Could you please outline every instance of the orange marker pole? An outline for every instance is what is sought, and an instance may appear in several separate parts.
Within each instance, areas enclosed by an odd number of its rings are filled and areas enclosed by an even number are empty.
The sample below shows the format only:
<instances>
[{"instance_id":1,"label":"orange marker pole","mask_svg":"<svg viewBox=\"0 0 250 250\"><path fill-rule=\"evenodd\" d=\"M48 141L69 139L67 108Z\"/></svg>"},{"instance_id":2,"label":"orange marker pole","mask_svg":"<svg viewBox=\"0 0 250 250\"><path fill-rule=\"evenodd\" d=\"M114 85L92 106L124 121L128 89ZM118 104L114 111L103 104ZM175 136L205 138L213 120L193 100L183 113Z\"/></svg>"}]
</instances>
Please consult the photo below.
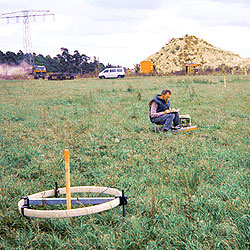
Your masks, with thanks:
<instances>
[{"instance_id":1,"label":"orange marker pole","mask_svg":"<svg viewBox=\"0 0 250 250\"><path fill-rule=\"evenodd\" d=\"M66 188L66 198L67 210L71 209L71 200L70 183L70 168L69 155L69 151L67 148L64 152L65 162L65 172Z\"/></svg>"}]
</instances>

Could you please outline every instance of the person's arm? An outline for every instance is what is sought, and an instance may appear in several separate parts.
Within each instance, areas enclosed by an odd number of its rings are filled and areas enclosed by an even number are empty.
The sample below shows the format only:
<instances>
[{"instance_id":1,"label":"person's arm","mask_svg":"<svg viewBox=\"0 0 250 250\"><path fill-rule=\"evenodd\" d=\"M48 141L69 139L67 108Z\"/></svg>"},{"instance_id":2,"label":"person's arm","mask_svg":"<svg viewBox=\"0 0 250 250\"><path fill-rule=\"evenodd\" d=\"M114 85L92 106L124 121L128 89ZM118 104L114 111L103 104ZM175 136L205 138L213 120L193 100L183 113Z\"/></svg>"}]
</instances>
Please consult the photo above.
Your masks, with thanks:
<instances>
[{"instance_id":1,"label":"person's arm","mask_svg":"<svg viewBox=\"0 0 250 250\"><path fill-rule=\"evenodd\" d=\"M171 112L168 110L163 111L165 112L158 112L157 114L157 104L156 102L152 102L151 109L151 118L156 118L161 116L165 114Z\"/></svg>"}]
</instances>

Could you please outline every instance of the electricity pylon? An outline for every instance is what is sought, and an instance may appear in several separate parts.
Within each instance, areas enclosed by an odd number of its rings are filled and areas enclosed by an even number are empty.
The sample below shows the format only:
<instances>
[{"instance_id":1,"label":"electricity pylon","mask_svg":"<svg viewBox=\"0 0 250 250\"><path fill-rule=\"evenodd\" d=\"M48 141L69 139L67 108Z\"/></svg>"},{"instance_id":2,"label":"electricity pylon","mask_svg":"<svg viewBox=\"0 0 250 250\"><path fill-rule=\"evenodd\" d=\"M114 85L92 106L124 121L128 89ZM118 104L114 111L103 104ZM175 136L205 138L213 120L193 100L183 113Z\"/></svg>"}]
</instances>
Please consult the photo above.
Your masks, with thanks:
<instances>
[{"instance_id":1,"label":"electricity pylon","mask_svg":"<svg viewBox=\"0 0 250 250\"><path fill-rule=\"evenodd\" d=\"M33 57L32 44L30 26L30 21L36 21L36 17L43 17L45 22L45 17L48 16L53 16L54 18L54 14L48 10L24 10L20 11L1 14L0 17L2 19L6 19L8 24L11 18L12 19L16 19L16 23L19 23L19 19L23 19L23 47L25 56L25 60L31 65L33 64Z\"/></svg>"}]
</instances>

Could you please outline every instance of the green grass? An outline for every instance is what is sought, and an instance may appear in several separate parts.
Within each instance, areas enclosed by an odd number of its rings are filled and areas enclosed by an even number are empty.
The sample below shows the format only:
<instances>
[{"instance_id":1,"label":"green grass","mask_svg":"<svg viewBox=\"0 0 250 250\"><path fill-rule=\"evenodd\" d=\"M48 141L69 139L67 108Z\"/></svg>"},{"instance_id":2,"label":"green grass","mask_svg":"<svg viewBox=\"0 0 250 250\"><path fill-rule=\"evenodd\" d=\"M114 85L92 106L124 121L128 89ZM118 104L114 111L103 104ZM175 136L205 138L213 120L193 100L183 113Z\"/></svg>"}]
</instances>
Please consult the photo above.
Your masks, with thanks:
<instances>
[{"instance_id":1,"label":"green grass","mask_svg":"<svg viewBox=\"0 0 250 250\"><path fill-rule=\"evenodd\" d=\"M0 146L0 249L169 249L250 249L250 173L249 140L250 108L250 76L227 76L227 89L223 84L224 76L197 76L195 77L155 77L127 78L116 80L80 79L72 81L46 81L42 80L16 81L0 81L1 90L0 95ZM66 148L70 149L71 163L71 186L91 185L112 187L125 190L129 203L126 207L126 218L122 217L121 207L97 214L75 218L57 219L34 219L30 222L19 214L17 207L20 197L53 188L56 180L61 188L65 186L63 153ZM198 131L176 135L170 134L153 133L153 126L149 120L148 102L164 88L170 88L172 92L171 103L172 107L181 108L181 114L190 114L193 125L198 125Z\"/></svg>"}]
</instances>

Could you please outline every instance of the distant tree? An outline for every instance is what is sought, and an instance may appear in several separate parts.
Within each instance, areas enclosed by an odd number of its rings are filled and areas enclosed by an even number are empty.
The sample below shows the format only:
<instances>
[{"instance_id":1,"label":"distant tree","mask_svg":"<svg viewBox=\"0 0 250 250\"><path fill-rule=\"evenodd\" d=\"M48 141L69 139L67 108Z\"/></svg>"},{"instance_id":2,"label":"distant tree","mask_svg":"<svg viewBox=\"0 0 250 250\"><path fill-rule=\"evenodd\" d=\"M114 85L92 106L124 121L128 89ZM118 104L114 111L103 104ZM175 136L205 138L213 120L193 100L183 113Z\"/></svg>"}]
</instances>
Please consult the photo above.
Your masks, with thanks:
<instances>
[{"instance_id":1,"label":"distant tree","mask_svg":"<svg viewBox=\"0 0 250 250\"><path fill-rule=\"evenodd\" d=\"M4 64L5 62L5 55L1 50L0 52L0 64Z\"/></svg>"},{"instance_id":2,"label":"distant tree","mask_svg":"<svg viewBox=\"0 0 250 250\"><path fill-rule=\"evenodd\" d=\"M140 64L136 64L135 67L135 73L138 74L140 70Z\"/></svg>"},{"instance_id":3,"label":"distant tree","mask_svg":"<svg viewBox=\"0 0 250 250\"><path fill-rule=\"evenodd\" d=\"M6 62L10 65L18 65L17 55L13 52L7 51L5 56L6 60Z\"/></svg>"},{"instance_id":4,"label":"distant tree","mask_svg":"<svg viewBox=\"0 0 250 250\"><path fill-rule=\"evenodd\" d=\"M17 54L17 64L20 64L24 59L24 54L20 49L19 52Z\"/></svg>"},{"instance_id":5,"label":"distant tree","mask_svg":"<svg viewBox=\"0 0 250 250\"><path fill-rule=\"evenodd\" d=\"M100 71L101 71L105 69L105 65L102 63L98 62L97 67L99 72Z\"/></svg>"},{"instance_id":6,"label":"distant tree","mask_svg":"<svg viewBox=\"0 0 250 250\"><path fill-rule=\"evenodd\" d=\"M45 58L47 63L47 66L46 67L48 72L60 72L60 63L58 58L57 57L51 58L48 54Z\"/></svg>"},{"instance_id":7,"label":"distant tree","mask_svg":"<svg viewBox=\"0 0 250 250\"><path fill-rule=\"evenodd\" d=\"M70 54L68 49L66 48L61 48L62 52L62 55L61 56L64 60L64 72L71 72L73 67L73 56Z\"/></svg>"},{"instance_id":8,"label":"distant tree","mask_svg":"<svg viewBox=\"0 0 250 250\"><path fill-rule=\"evenodd\" d=\"M74 52L73 59L73 64L72 69L73 73L77 73L80 72L81 65L82 61L82 57L78 51L79 50L75 50Z\"/></svg>"},{"instance_id":9,"label":"distant tree","mask_svg":"<svg viewBox=\"0 0 250 250\"><path fill-rule=\"evenodd\" d=\"M32 53L33 61L34 65L40 65L40 66L44 65L48 72L65 72L78 74L79 73L83 74L86 73L91 73L100 71L105 68L104 64L96 60L92 61L90 59L86 54L82 54L77 50L74 51L73 55L71 55L68 49L62 46L61 50L61 54L58 54L55 58L48 55L45 57L41 54ZM18 65L24 60L31 57L31 54L25 54L20 50L16 55L14 52L6 51L8 52L4 53L0 50L0 64L6 63L10 65ZM113 67L110 63L107 67Z\"/></svg>"},{"instance_id":10,"label":"distant tree","mask_svg":"<svg viewBox=\"0 0 250 250\"><path fill-rule=\"evenodd\" d=\"M76 51L75 49L73 57L73 73L79 72L77 73L82 73L84 69L84 67L90 59L89 57L84 54L80 54L77 49Z\"/></svg>"}]
</instances>

